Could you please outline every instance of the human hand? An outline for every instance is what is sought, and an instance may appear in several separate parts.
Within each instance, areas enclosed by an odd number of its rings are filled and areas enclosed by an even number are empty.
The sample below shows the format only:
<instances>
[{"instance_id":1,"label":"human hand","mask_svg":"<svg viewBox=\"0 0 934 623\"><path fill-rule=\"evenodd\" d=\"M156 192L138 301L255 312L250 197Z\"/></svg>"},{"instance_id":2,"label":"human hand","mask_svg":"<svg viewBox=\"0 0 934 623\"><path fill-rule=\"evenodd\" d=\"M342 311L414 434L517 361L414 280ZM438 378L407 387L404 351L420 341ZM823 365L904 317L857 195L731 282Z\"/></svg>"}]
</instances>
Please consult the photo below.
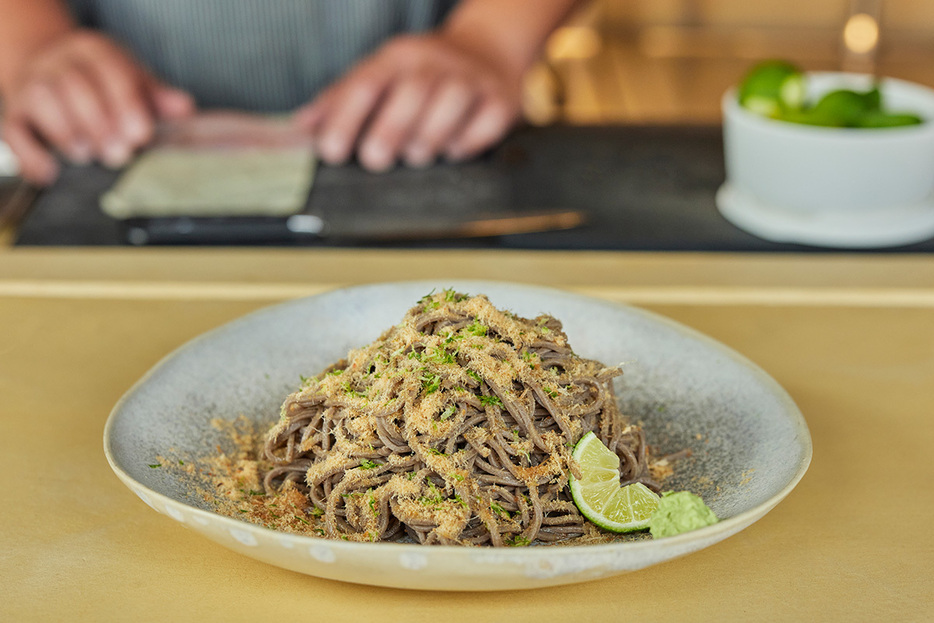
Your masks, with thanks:
<instances>
[{"instance_id":1,"label":"human hand","mask_svg":"<svg viewBox=\"0 0 934 623\"><path fill-rule=\"evenodd\" d=\"M347 161L355 151L361 165L372 171L388 171L400 157L411 167L427 166L440 156L456 162L472 157L499 141L521 115L521 72L442 33L397 37L354 68L342 79L296 113L295 120L300 127L311 134L319 156L327 163L338 164Z\"/></svg>"},{"instance_id":2,"label":"human hand","mask_svg":"<svg viewBox=\"0 0 934 623\"><path fill-rule=\"evenodd\" d=\"M60 168L53 152L58 152L73 163L82 164L97 161L114 168L124 165L136 150L153 138L156 119L185 117L194 111L194 102L187 93L162 84L109 38L91 31L80 30L70 33L36 55L26 64L6 96L2 135L18 159L22 177L35 183L48 185L57 177Z\"/></svg>"}]
</instances>

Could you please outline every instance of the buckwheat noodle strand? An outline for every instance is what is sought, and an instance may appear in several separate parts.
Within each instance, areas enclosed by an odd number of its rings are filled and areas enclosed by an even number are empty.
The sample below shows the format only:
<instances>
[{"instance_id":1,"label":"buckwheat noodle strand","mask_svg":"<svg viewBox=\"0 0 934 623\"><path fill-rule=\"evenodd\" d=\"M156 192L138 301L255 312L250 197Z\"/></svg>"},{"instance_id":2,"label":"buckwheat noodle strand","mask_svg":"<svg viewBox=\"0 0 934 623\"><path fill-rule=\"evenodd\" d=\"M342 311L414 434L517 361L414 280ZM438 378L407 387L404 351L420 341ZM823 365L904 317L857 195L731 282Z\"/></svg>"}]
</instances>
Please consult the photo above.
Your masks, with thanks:
<instances>
[{"instance_id":1,"label":"buckwheat noodle strand","mask_svg":"<svg viewBox=\"0 0 934 623\"><path fill-rule=\"evenodd\" d=\"M400 322L367 347L354 351L287 398L280 419L267 436L264 453L273 466L263 479L267 494L292 486L306 495L315 513L322 515L325 537L363 541L409 540L425 544L499 546L558 541L585 535L589 527L569 496L568 475L579 469L570 454L575 443L590 430L620 457L621 485L639 481L657 490L649 475L646 442L641 428L628 424L616 405L611 381L621 370L575 356L559 321L545 314L530 320L496 309L485 296L468 297L449 290L424 297Z\"/></svg>"}]
</instances>

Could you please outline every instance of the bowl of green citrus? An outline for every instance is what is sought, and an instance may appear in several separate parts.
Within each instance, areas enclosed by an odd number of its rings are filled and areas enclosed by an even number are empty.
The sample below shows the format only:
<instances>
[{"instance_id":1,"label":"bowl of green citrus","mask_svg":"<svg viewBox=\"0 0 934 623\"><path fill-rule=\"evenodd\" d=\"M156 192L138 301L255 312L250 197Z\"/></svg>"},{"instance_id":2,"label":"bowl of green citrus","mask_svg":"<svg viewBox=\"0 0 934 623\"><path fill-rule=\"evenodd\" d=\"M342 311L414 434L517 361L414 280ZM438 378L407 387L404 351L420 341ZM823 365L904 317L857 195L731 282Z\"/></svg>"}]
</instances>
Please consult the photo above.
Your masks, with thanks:
<instances>
[{"instance_id":1,"label":"bowl of green citrus","mask_svg":"<svg viewBox=\"0 0 934 623\"><path fill-rule=\"evenodd\" d=\"M722 98L726 181L716 196L719 211L734 224L764 239L843 248L882 247L909 244L934 236L934 89L902 80L839 72L805 72L784 61L766 61L755 66Z\"/></svg>"}]
</instances>

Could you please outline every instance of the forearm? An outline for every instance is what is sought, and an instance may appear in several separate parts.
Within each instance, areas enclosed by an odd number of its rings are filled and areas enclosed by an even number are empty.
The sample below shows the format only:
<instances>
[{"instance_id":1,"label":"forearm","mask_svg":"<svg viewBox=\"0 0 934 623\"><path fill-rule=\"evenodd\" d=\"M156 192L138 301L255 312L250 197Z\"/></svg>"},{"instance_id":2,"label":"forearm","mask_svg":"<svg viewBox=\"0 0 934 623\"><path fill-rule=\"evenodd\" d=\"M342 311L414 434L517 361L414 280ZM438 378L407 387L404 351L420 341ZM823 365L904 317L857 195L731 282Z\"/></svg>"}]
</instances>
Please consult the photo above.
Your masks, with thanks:
<instances>
[{"instance_id":1,"label":"forearm","mask_svg":"<svg viewBox=\"0 0 934 623\"><path fill-rule=\"evenodd\" d=\"M511 73L521 74L535 61L548 36L582 0L463 0L454 10L440 30L456 41L475 50L483 49L488 57L506 65Z\"/></svg>"},{"instance_id":2,"label":"forearm","mask_svg":"<svg viewBox=\"0 0 934 623\"><path fill-rule=\"evenodd\" d=\"M18 72L28 59L39 50L76 27L67 8L61 0L0 0L0 45L0 96L9 91L17 78Z\"/></svg>"}]
</instances>

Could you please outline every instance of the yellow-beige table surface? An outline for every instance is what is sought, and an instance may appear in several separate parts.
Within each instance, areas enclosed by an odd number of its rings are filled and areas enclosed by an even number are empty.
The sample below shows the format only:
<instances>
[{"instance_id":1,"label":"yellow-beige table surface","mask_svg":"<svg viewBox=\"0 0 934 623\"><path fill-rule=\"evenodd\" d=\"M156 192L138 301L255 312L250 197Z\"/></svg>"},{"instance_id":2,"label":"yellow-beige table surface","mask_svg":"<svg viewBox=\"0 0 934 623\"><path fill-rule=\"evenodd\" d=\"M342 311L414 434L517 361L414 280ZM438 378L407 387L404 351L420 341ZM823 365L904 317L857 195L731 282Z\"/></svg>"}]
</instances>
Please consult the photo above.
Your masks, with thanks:
<instances>
[{"instance_id":1,"label":"yellow-beige table surface","mask_svg":"<svg viewBox=\"0 0 934 623\"><path fill-rule=\"evenodd\" d=\"M852 620L923 621L934 613L934 256L670 254L313 250L112 250L0 250L0 468L5 488L0 520L0 621L214 620L237 621L539 621ZM150 510L112 475L102 452L102 427L115 402L152 364L190 338L262 306L351 284L422 278L480 278L544 284L651 309L706 333L753 359L789 391L808 420L815 448L811 469L794 492L766 517L738 535L701 552L645 570L585 584L511 593L434 593L376 588L308 577L238 556Z\"/></svg>"}]
</instances>

